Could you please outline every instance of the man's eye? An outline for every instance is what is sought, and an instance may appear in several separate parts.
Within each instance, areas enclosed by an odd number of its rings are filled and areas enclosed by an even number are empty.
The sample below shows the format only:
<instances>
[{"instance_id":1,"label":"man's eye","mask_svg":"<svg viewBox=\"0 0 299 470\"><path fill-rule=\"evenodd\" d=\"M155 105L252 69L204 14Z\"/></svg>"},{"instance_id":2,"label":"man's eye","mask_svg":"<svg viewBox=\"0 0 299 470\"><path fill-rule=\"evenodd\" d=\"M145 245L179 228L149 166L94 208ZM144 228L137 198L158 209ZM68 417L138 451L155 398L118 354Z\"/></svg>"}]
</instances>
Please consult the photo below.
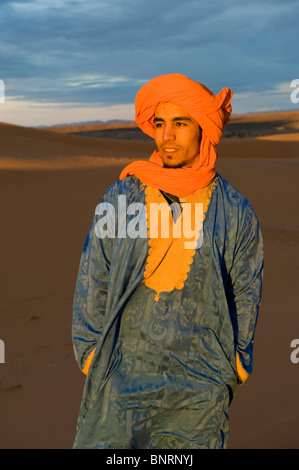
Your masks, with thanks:
<instances>
[{"instance_id":1,"label":"man's eye","mask_svg":"<svg viewBox=\"0 0 299 470\"><path fill-rule=\"evenodd\" d=\"M160 123L155 123L155 128L163 127L161 126L164 124Z\"/></svg>"},{"instance_id":2,"label":"man's eye","mask_svg":"<svg viewBox=\"0 0 299 470\"><path fill-rule=\"evenodd\" d=\"M187 125L183 122L181 122L177 121L176 124L178 127L184 126Z\"/></svg>"}]
</instances>

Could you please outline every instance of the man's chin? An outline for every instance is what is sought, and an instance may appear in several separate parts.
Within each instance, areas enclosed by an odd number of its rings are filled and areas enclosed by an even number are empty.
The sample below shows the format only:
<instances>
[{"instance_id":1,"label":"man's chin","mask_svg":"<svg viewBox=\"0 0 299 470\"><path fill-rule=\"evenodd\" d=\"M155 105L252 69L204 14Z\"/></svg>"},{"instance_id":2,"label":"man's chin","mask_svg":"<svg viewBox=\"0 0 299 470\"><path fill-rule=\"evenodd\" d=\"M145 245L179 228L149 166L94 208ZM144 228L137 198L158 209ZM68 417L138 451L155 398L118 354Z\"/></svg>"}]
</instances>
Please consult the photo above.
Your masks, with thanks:
<instances>
[{"instance_id":1,"label":"man's chin","mask_svg":"<svg viewBox=\"0 0 299 470\"><path fill-rule=\"evenodd\" d=\"M170 157L169 159L163 158L164 167L167 168L171 168L173 169L177 168L181 168L186 165L184 161L178 161L172 160Z\"/></svg>"},{"instance_id":2,"label":"man's chin","mask_svg":"<svg viewBox=\"0 0 299 470\"><path fill-rule=\"evenodd\" d=\"M181 168L185 166L185 163L184 162L178 163L164 162L164 167L167 168L173 168L171 169Z\"/></svg>"},{"instance_id":3,"label":"man's chin","mask_svg":"<svg viewBox=\"0 0 299 470\"><path fill-rule=\"evenodd\" d=\"M176 164L172 165L169 165L164 163L164 168L171 168L173 169L178 168L182 168L183 165L174 165Z\"/></svg>"}]
</instances>

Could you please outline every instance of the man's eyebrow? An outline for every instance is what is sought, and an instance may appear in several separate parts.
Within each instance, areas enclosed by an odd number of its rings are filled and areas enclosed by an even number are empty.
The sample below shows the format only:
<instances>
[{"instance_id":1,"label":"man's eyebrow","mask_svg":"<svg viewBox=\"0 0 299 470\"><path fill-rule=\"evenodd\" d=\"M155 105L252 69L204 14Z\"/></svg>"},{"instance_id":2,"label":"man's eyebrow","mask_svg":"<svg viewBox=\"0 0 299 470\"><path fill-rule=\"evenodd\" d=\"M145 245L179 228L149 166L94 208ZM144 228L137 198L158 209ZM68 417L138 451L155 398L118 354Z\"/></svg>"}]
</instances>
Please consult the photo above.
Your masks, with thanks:
<instances>
[{"instance_id":1,"label":"man's eyebrow","mask_svg":"<svg viewBox=\"0 0 299 470\"><path fill-rule=\"evenodd\" d=\"M171 120L175 121L191 121L191 119L185 116L180 116L182 117L176 117Z\"/></svg>"},{"instance_id":2,"label":"man's eyebrow","mask_svg":"<svg viewBox=\"0 0 299 470\"><path fill-rule=\"evenodd\" d=\"M185 116L181 116L177 117L175 117L171 120L174 122L179 121L191 121L191 119ZM154 123L157 122L164 122L164 119L160 117L155 117L153 121Z\"/></svg>"}]
</instances>

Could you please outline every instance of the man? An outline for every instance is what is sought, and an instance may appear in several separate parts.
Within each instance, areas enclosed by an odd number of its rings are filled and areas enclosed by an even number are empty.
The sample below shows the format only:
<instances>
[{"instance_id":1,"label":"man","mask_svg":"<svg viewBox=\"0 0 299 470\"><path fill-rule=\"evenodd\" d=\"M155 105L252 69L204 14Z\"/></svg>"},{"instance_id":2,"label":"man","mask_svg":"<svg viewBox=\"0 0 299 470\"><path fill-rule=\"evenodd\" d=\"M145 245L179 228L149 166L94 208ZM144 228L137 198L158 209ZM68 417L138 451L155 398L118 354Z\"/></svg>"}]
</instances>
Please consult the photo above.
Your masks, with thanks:
<instances>
[{"instance_id":1,"label":"man","mask_svg":"<svg viewBox=\"0 0 299 470\"><path fill-rule=\"evenodd\" d=\"M158 76L141 88L136 97L136 122L143 131L155 139L157 149L148 161L133 162L122 171L120 178L107 192L98 207L83 249L74 299L73 324L73 339L76 358L81 369L87 376L77 426L74 448L128 448L135 449L226 448L228 432L228 411L236 386L245 382L252 369L252 352L254 335L261 295L263 264L262 238L256 216L248 201L216 172L217 145L231 113L231 91L226 87L216 96L204 86L180 74ZM160 205L164 211L154 212Z\"/></svg>"}]
</instances>

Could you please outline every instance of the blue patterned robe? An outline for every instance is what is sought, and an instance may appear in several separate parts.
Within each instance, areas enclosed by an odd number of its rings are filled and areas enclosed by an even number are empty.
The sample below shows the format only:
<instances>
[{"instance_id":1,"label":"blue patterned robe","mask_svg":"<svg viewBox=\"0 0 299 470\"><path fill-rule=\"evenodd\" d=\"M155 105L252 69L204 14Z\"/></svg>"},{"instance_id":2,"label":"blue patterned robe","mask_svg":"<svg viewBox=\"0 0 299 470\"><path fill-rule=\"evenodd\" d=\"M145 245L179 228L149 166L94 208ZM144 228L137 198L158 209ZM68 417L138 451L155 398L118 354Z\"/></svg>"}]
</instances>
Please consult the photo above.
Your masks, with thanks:
<instances>
[{"instance_id":1,"label":"blue patterned robe","mask_svg":"<svg viewBox=\"0 0 299 470\"><path fill-rule=\"evenodd\" d=\"M228 409L237 385L243 383L252 371L253 341L261 296L263 265L263 249L262 238L257 218L248 201L221 176L217 174L205 216L202 233L202 246L196 250L182 287L158 293L145 283L145 274L149 253L149 239L147 235L134 238L116 236L122 216L117 208L120 195L126 196L127 205L134 203L146 204L146 187L133 175L114 183L101 201L115 208L115 219L107 212L111 225L108 230L112 236L116 225L115 236L99 237L99 230L108 229L98 224L100 216L96 214L90 228L82 253L74 299L72 334L75 354L79 367L87 374L73 448L138 449L225 448L228 434ZM132 217L127 215L126 224Z\"/></svg>"}]
</instances>

